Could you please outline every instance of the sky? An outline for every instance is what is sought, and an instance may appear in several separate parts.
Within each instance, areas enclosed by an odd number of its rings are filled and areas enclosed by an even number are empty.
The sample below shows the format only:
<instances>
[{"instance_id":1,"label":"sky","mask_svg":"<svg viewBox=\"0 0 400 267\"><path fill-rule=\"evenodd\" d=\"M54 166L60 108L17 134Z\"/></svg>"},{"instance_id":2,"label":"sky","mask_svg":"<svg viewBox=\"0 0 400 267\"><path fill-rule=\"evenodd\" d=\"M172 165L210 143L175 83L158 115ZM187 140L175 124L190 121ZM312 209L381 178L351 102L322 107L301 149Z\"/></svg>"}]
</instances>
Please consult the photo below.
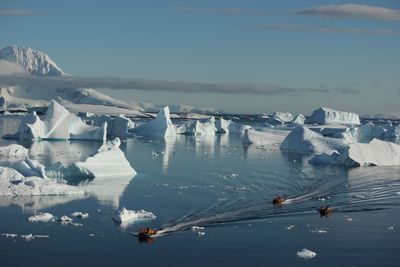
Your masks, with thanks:
<instances>
[{"instance_id":1,"label":"sky","mask_svg":"<svg viewBox=\"0 0 400 267\"><path fill-rule=\"evenodd\" d=\"M198 107L211 107L237 113L269 113L276 111L302 112L308 114L319 105L366 114L400 111L400 0L360 1L330 1L218 0L181 0L125 1L121 0L105 1L83 0L79 1L37 0L0 0L0 47L11 45L28 46L45 52L66 72L72 75L97 79L95 85L109 77L131 80L149 80L153 83L140 88L126 88L118 89L119 83L99 90L117 98L127 100L169 104L186 104ZM157 91L155 86L159 86L166 90ZM262 88L263 92L258 92L253 88Z\"/></svg>"}]
</instances>

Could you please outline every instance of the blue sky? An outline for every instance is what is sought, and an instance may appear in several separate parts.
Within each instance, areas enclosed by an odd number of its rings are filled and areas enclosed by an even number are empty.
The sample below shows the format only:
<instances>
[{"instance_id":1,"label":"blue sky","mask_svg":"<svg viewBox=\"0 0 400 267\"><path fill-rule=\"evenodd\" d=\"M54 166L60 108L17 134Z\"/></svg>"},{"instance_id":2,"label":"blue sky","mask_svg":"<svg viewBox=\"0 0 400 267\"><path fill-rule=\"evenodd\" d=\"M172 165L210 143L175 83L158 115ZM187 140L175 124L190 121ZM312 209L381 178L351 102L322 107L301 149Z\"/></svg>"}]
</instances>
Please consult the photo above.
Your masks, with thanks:
<instances>
[{"instance_id":1,"label":"blue sky","mask_svg":"<svg viewBox=\"0 0 400 267\"><path fill-rule=\"evenodd\" d=\"M256 0L130 1L46 1L0 0L1 47L13 44L31 47L48 53L62 69L73 75L101 77L110 76L131 79L143 79L208 83L232 83L263 84L301 90L297 93L267 94L239 94L199 92L195 93L145 91L141 90L101 90L113 96L125 99L161 103L182 103L197 106L211 106L232 112L257 113L268 113L276 110L308 113L319 105L363 113L400 112L400 0L366 1L276 1ZM303 90L310 89L323 89L323 93Z\"/></svg>"}]
</instances>

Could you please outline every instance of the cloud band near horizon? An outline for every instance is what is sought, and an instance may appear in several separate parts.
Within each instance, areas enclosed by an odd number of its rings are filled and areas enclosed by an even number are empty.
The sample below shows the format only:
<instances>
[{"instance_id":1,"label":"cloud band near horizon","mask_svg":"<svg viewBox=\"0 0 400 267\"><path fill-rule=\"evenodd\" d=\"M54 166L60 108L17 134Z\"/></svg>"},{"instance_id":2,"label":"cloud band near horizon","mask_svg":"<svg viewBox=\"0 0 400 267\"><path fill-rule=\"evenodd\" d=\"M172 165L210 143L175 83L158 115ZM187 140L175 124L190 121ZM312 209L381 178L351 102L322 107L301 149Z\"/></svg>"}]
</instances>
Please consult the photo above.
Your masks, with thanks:
<instances>
[{"instance_id":1,"label":"cloud band near horizon","mask_svg":"<svg viewBox=\"0 0 400 267\"><path fill-rule=\"evenodd\" d=\"M15 74L6 74L0 75L0 85L5 86L13 86L17 85L34 88L54 89L65 88L104 88L118 90L162 91L169 92L194 93L210 93L233 94L277 95L308 93L342 93L340 94L356 93L358 90L350 89L345 90L341 89L313 88L293 88L264 84L230 83L208 83L198 82L176 81L170 81L143 79L124 79L116 77L82 77L76 76L39 77L28 74L17 73Z\"/></svg>"}]
</instances>

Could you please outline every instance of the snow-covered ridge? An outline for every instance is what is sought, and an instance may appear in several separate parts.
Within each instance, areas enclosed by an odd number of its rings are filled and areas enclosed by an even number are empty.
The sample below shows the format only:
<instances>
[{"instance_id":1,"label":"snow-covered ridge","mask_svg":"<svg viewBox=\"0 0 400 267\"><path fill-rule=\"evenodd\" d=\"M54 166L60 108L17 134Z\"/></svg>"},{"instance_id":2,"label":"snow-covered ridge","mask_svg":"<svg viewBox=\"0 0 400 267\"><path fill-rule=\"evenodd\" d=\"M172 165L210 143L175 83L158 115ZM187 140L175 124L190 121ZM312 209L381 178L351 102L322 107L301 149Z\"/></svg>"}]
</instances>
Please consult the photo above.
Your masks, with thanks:
<instances>
[{"instance_id":1,"label":"snow-covered ridge","mask_svg":"<svg viewBox=\"0 0 400 267\"><path fill-rule=\"evenodd\" d=\"M34 75L41 76L56 76L65 75L62 69L58 67L56 63L45 53L28 47L18 47L14 45L12 46L8 46L0 50L0 59L1 59L13 62L23 66L28 72Z\"/></svg>"}]
</instances>

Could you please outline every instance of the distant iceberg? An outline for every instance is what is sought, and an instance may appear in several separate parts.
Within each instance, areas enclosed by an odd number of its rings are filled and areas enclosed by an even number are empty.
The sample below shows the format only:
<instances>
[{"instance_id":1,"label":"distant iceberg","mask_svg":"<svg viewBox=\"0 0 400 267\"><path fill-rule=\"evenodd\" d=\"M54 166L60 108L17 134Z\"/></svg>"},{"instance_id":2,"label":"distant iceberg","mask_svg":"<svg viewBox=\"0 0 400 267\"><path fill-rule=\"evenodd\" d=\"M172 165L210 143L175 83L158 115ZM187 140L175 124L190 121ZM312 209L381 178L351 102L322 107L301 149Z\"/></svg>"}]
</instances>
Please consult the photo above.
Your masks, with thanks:
<instances>
[{"instance_id":1,"label":"distant iceberg","mask_svg":"<svg viewBox=\"0 0 400 267\"><path fill-rule=\"evenodd\" d=\"M100 127L105 123L107 123L107 135L113 137L126 138L130 137L134 137L135 135L131 132L135 126L134 122L122 114L117 115L119 116L113 117L112 117L108 115L101 115L96 117L94 116L89 117L93 122L94 126L96 126Z\"/></svg>"},{"instance_id":2,"label":"distant iceberg","mask_svg":"<svg viewBox=\"0 0 400 267\"><path fill-rule=\"evenodd\" d=\"M167 137L176 136L176 130L170 118L170 113L168 105L160 110L155 119L149 122L139 126L133 129L133 132L138 135L147 136L163 137Z\"/></svg>"},{"instance_id":3,"label":"distant iceberg","mask_svg":"<svg viewBox=\"0 0 400 267\"><path fill-rule=\"evenodd\" d=\"M258 131L251 129L246 129L241 139L242 144L247 145L253 144L259 146L266 145L270 145L281 144L286 137L289 133L289 131L282 130L268 129L264 130L266 131Z\"/></svg>"},{"instance_id":4,"label":"distant iceberg","mask_svg":"<svg viewBox=\"0 0 400 267\"><path fill-rule=\"evenodd\" d=\"M360 143L350 144L348 148L343 150L339 152L331 153L324 153L320 155L315 155L310 161L310 163L317 164L330 164L345 165L350 167L369 166L387 166L400 165L400 145L390 142L382 141L377 139L373 139L370 143Z\"/></svg>"},{"instance_id":5,"label":"distant iceberg","mask_svg":"<svg viewBox=\"0 0 400 267\"><path fill-rule=\"evenodd\" d=\"M315 132L311 130L306 127L299 126L290 132L280 146L280 149L284 151L306 153L318 153L325 152L342 149L348 146L343 140L336 138L325 137L320 134Z\"/></svg>"},{"instance_id":6,"label":"distant iceberg","mask_svg":"<svg viewBox=\"0 0 400 267\"><path fill-rule=\"evenodd\" d=\"M202 135L200 136L207 135L213 135L217 132L217 128L215 126L215 119L212 115L212 117L202 120L198 120L190 121L182 125L177 128L177 133L181 134L192 135Z\"/></svg>"},{"instance_id":7,"label":"distant iceberg","mask_svg":"<svg viewBox=\"0 0 400 267\"><path fill-rule=\"evenodd\" d=\"M52 100L45 114L42 119L34 112L24 116L21 122L18 133L12 135L4 136L7 138L12 138L33 140L37 139L48 140L98 140L102 141L106 140L106 129L107 125L105 124L101 127L90 126L85 124L79 117L71 113L66 109L55 101Z\"/></svg>"},{"instance_id":8,"label":"distant iceberg","mask_svg":"<svg viewBox=\"0 0 400 267\"><path fill-rule=\"evenodd\" d=\"M312 114L308 120L307 121L308 123L325 124L334 124L355 125L359 125L360 123L359 115L355 113L350 112L338 111L328 108L324 107L321 107L321 108L314 110Z\"/></svg>"}]
</instances>

